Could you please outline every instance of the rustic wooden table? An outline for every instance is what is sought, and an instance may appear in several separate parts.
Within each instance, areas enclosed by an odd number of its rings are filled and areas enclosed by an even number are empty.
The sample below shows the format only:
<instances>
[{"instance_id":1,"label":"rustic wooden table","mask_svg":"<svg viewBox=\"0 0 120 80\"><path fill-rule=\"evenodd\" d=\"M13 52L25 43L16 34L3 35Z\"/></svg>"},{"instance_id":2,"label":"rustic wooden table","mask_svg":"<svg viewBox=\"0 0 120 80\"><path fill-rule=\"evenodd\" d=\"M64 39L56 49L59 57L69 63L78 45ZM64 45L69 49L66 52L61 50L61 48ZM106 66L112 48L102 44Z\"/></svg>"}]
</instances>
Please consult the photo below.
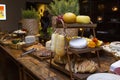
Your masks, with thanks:
<instances>
[{"instance_id":1,"label":"rustic wooden table","mask_svg":"<svg viewBox=\"0 0 120 80\"><path fill-rule=\"evenodd\" d=\"M19 80L47 80L48 77L53 77L58 79L52 79L55 80L70 80L70 77L68 76L62 71L60 71L64 69L59 70L58 68L57 70L54 68L50 68L49 63L45 60L46 61L41 61L29 55L24 55L26 56L21 57L21 55L23 52L22 50L18 50L12 49L6 46L1 46L0 44L0 53L5 54L5 58L6 56L8 60L11 59L13 63L14 62L18 67L19 71ZM109 54L105 54L103 50L101 53L100 51L100 59L101 63L100 61L101 66L99 70L97 71L100 72L109 72L109 68L112 63L116 61L114 57L113 57ZM89 74L81 74L81 79L82 77L82 76L87 75L91 75ZM7 70L6 67L5 69ZM83 80L82 78L81 80Z\"/></svg>"},{"instance_id":2,"label":"rustic wooden table","mask_svg":"<svg viewBox=\"0 0 120 80\"><path fill-rule=\"evenodd\" d=\"M39 60L32 57L28 55L21 57L20 55L23 53L22 50L18 50L12 49L8 47L4 46L5 47L1 46L0 47L0 51L5 54L7 58L12 59L12 61L16 63L18 65L19 71L20 80L28 80L30 79L27 79L28 76L25 76L26 73L30 76L28 77L32 77L32 79L29 80L48 80L47 79L48 77L52 77L56 79L55 80L57 80L69 80L70 78L66 75L62 73L57 70L53 69L49 67L49 63L45 61L39 61ZM35 79L31 76L34 76L38 78L36 79ZM53 80L54 80L55 79L52 79Z\"/></svg>"}]
</instances>

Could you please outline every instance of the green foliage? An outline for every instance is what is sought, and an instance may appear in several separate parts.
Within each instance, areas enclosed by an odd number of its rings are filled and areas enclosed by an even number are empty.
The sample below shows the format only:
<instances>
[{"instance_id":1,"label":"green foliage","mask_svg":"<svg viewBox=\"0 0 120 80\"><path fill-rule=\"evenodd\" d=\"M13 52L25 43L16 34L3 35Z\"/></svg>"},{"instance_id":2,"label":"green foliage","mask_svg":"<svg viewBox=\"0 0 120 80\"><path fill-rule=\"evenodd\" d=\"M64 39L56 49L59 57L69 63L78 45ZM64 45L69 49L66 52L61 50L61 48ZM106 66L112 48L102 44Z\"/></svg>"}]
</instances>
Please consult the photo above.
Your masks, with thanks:
<instances>
[{"instance_id":1,"label":"green foliage","mask_svg":"<svg viewBox=\"0 0 120 80\"><path fill-rule=\"evenodd\" d=\"M48 27L47 29L47 33L45 33L42 31L40 31L40 33L41 37L45 37L47 34L47 37L51 37L51 36L53 32L53 28L52 27Z\"/></svg>"},{"instance_id":2,"label":"green foliage","mask_svg":"<svg viewBox=\"0 0 120 80\"><path fill-rule=\"evenodd\" d=\"M53 2L52 2L47 6L47 10L48 10L50 14L57 16L57 15L61 15L67 12L72 12L76 14L77 16L79 13L79 4L78 0L53 0Z\"/></svg>"},{"instance_id":3,"label":"green foliage","mask_svg":"<svg viewBox=\"0 0 120 80\"><path fill-rule=\"evenodd\" d=\"M30 8L32 9L22 10L22 18L27 19L38 19L39 17L38 13L34 8Z\"/></svg>"},{"instance_id":4,"label":"green foliage","mask_svg":"<svg viewBox=\"0 0 120 80\"><path fill-rule=\"evenodd\" d=\"M48 35L51 36L53 32L53 28L52 27L48 27L47 30Z\"/></svg>"}]
</instances>

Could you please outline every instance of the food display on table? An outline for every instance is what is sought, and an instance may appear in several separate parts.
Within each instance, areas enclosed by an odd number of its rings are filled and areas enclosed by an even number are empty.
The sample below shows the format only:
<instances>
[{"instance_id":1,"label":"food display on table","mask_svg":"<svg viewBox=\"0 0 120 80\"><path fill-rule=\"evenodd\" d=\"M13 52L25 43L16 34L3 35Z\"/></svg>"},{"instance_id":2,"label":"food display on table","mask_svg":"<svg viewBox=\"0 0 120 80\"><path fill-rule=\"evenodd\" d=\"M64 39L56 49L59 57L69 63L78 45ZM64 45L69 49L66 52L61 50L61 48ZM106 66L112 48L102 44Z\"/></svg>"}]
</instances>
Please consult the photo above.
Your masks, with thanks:
<instances>
[{"instance_id":1,"label":"food display on table","mask_svg":"<svg viewBox=\"0 0 120 80\"><path fill-rule=\"evenodd\" d=\"M66 59L69 59L65 56L67 56L64 51L65 51L65 41L64 36L57 33L53 33L52 35L51 42L51 52L52 50L55 54L54 58L53 59L54 62L60 64L66 64L68 60ZM99 40L96 38L90 38L75 36L77 37L68 38L67 36L67 40L69 44L68 46L75 49L91 48L100 47L103 43L103 41ZM88 72L92 72L93 71L93 72L97 69L96 66L97 66L95 62L94 64L94 61L90 61L90 62L88 60L88 64L89 63L91 63L91 66L94 68L92 69L94 70ZM94 44L91 44L92 41ZM87 62L84 62L86 63L87 63ZM96 67L93 67L94 66ZM87 73L87 70L86 71Z\"/></svg>"},{"instance_id":2,"label":"food display on table","mask_svg":"<svg viewBox=\"0 0 120 80\"><path fill-rule=\"evenodd\" d=\"M43 46L41 43L37 42L36 44L36 36L32 35L26 36L27 32L28 31L22 30L15 30L11 36L16 35L23 35L22 37L12 38L14 37L9 38L1 39L1 42L8 45L8 43L10 47L16 49L20 49L24 51L22 52L28 52L33 49L35 50L32 53L31 51L31 55L37 58L41 59L41 57L47 58L52 58L50 61L52 60L57 66L61 67L62 64L63 73L64 72L69 72L72 70L72 73L79 74L85 74L87 73L92 74L100 70L97 69L101 69L99 67L99 60L98 63L95 55L94 59L86 58L80 59L82 53L91 53L102 49L96 49L94 48L99 48L102 46L104 50L106 50L110 52L115 53L113 54L120 57L120 41L112 42L108 45L103 45L103 41L98 39L99 38L94 37L90 38L85 37L81 37L77 36L78 37L72 36L75 38L68 38L68 37L64 31L63 34L62 34L55 32L51 35L51 40L50 40L46 42L46 46ZM56 20L61 21L62 21L63 25L66 25L63 23L72 24L73 24L74 27L74 23L79 23L76 25L82 24L84 25L91 24L91 20L89 16L85 15L77 15L71 12L67 12L62 15L59 15ZM72 48L75 50L76 50L75 52L70 52L70 48ZM81 55L79 52L77 52L77 49L81 50L81 51ZM70 58L70 62L68 61L68 57ZM53 53L54 56L51 57L52 53ZM72 59L77 58L74 60ZM23 39L24 36L24 41ZM84 51L82 51L83 50L84 48ZM75 55L77 56L72 56ZM77 28L79 28L78 26ZM89 29L89 26L88 27ZM66 44L67 43L69 44ZM71 67L71 70L70 69Z\"/></svg>"},{"instance_id":3,"label":"food display on table","mask_svg":"<svg viewBox=\"0 0 120 80\"><path fill-rule=\"evenodd\" d=\"M19 34L24 34L28 33L24 30L17 30L12 33Z\"/></svg>"},{"instance_id":4,"label":"food display on table","mask_svg":"<svg viewBox=\"0 0 120 80\"><path fill-rule=\"evenodd\" d=\"M22 49L22 47L25 43L23 40L22 42L20 38L15 38L17 39L12 39L11 41L12 43L8 45L12 48L15 49Z\"/></svg>"},{"instance_id":5,"label":"food display on table","mask_svg":"<svg viewBox=\"0 0 120 80\"><path fill-rule=\"evenodd\" d=\"M33 52L33 55L35 55L39 57L50 57L51 55L51 51L49 50L43 49L45 50L37 51Z\"/></svg>"},{"instance_id":6,"label":"food display on table","mask_svg":"<svg viewBox=\"0 0 120 80\"><path fill-rule=\"evenodd\" d=\"M111 42L110 45L111 48L116 49L119 51L120 51L120 41L113 41L115 42Z\"/></svg>"},{"instance_id":7,"label":"food display on table","mask_svg":"<svg viewBox=\"0 0 120 80\"><path fill-rule=\"evenodd\" d=\"M120 60L116 67L116 62L111 65L110 64L116 60L112 61L109 57L107 62L107 58L102 56L106 55L99 50L105 49L104 50L109 52L118 57L120 57L120 41L114 41L107 45L102 45L104 44L102 40L99 40L96 36L95 31L96 33L95 28L96 28L98 23L101 24L103 16L99 16L102 18L101 19L100 21L98 16L93 17L92 15L80 15L80 13L88 12L90 11L91 12L86 4L86 3L90 2L87 0L52 0L51 4L44 7L49 15L47 17L52 19L52 20L49 25L51 25L46 27L47 23L46 22L43 26L40 22L42 21L41 18L43 19L45 15L39 16L38 21L39 19L39 25L36 25L32 26L33 27L37 27L37 31L38 33L38 26L39 28L43 27L43 33L44 37L40 37L39 40L41 39L41 42L43 39L45 43L47 37L48 39L48 31L44 32L44 27L48 28L48 27L52 26L55 30L55 31L51 36L51 40L47 41L44 47L41 43L37 41L39 36L34 35L30 35L27 33L31 32L24 29L14 30L11 34L8 34L1 38L0 41L1 43L8 46L13 49L21 49L22 54L19 54L23 56L21 56L17 56L12 59L12 60L15 58L19 58L16 60L22 60L24 54L25 55L29 53L32 57L33 55L32 59L28 54L29 58L28 56L29 59L26 58L27 56L23 59L26 60L31 60L31 62L26 65L23 65L26 63L20 61L16 61L20 63L20 68L23 67L28 68L28 71L26 68L26 71L30 72L33 74L39 73L37 72L31 72L37 70L40 66L41 73L40 71L41 74L37 74L34 78L39 77L43 79L47 77L47 76L52 78L51 73L53 73L55 73L56 80L61 76L56 75L57 71L53 70L53 72L50 72L49 68L48 67L48 63L45 63L45 66L43 62L36 62L36 59L33 62L34 57L36 58L40 60L49 58L48 62L51 62L49 67L53 66L60 71L64 72L65 73L76 80L116 80L120 80L120 76L112 74L113 73L99 73L105 71L109 72L108 71L108 65L110 69L110 71L115 72L120 74ZM84 36L84 32L91 32L92 30L94 36L89 38L85 37ZM101 4L97 3L99 1L95 2L98 7L94 9L100 8L101 13L103 9L104 11L104 5L100 3ZM82 1L82 5L83 9L81 9L86 11L80 12L81 10L78 8L82 6L78 4ZM31 29L31 25L30 23L28 26L33 33L36 31L36 29L34 30ZM78 35L78 31L79 29L81 34L82 33L80 37ZM91 20L97 22L97 24L93 24ZM98 18L96 20L98 20L99 21L95 21L95 17L96 17ZM76 31L76 36L72 36L73 33L74 35ZM36 6L37 9L37 7L41 8L41 4L40 6ZM35 65L33 68L30 64ZM41 65L42 67L44 67L42 72L41 68L42 70ZM22 27L24 27L23 23L22 22ZM81 79L81 77L84 77L84 79ZM29 68L32 68L32 69L29 70ZM57 31L57 27L58 29L59 31ZM59 29L60 27L62 30ZM103 19L103 20L107 20L105 19ZM92 7L95 5L91 6ZM106 9L106 4L105 7ZM6 51L1 51L4 52ZM106 67L107 64L107 69ZM96 73L98 74L93 74ZM29 76L28 74L27 77ZM27 76L22 76L25 77ZM74 79L69 79L72 80Z\"/></svg>"},{"instance_id":8,"label":"food display on table","mask_svg":"<svg viewBox=\"0 0 120 80\"><path fill-rule=\"evenodd\" d=\"M88 43L87 46L90 48L100 47L103 43L103 41L96 39L98 38L92 37L94 38L89 39L91 38L86 38Z\"/></svg>"},{"instance_id":9,"label":"food display on table","mask_svg":"<svg viewBox=\"0 0 120 80\"><path fill-rule=\"evenodd\" d=\"M26 51L30 50L34 48L38 51L45 49L45 48L42 44L38 43L34 44L24 48L25 52Z\"/></svg>"},{"instance_id":10,"label":"food display on table","mask_svg":"<svg viewBox=\"0 0 120 80\"><path fill-rule=\"evenodd\" d=\"M1 43L4 45L6 45L10 47L10 48L17 49L21 49L22 47L25 43L26 42L22 42L17 40L5 40Z\"/></svg>"},{"instance_id":11,"label":"food display on table","mask_svg":"<svg viewBox=\"0 0 120 80\"><path fill-rule=\"evenodd\" d=\"M49 56L50 58L51 52L51 51L47 49L41 44L37 42L36 41L36 35L32 35L26 36L27 35L24 35L28 33L24 30L18 30L14 31L10 34L6 34L2 36L0 40L1 44L6 45L11 48L14 49L20 49L26 52L32 49L36 49L35 50L32 54L35 56L42 57L48 57Z\"/></svg>"},{"instance_id":12,"label":"food display on table","mask_svg":"<svg viewBox=\"0 0 120 80\"><path fill-rule=\"evenodd\" d=\"M113 56L117 57L115 58L120 58L120 41L114 41L110 43L103 46L102 45L103 49L104 50L108 52L113 54Z\"/></svg>"},{"instance_id":13,"label":"food display on table","mask_svg":"<svg viewBox=\"0 0 120 80\"><path fill-rule=\"evenodd\" d=\"M58 16L57 18L58 22L60 19L64 21L66 23L73 23L86 24L91 24L91 18L87 15L76 15L75 13L69 12L67 12L61 16Z\"/></svg>"},{"instance_id":14,"label":"food display on table","mask_svg":"<svg viewBox=\"0 0 120 80\"><path fill-rule=\"evenodd\" d=\"M37 56L42 57L50 56L51 55L51 51L46 49L42 44L38 43L37 43L35 44L34 44L28 47L22 48L26 51L28 51L32 49L33 49L37 50L31 54L33 54Z\"/></svg>"},{"instance_id":15,"label":"food display on table","mask_svg":"<svg viewBox=\"0 0 120 80\"><path fill-rule=\"evenodd\" d=\"M69 44L71 46L69 47L76 48L80 48L78 49L82 48L86 48L87 46L87 40L84 38L77 38L70 40Z\"/></svg>"},{"instance_id":16,"label":"food display on table","mask_svg":"<svg viewBox=\"0 0 120 80\"><path fill-rule=\"evenodd\" d=\"M99 40L96 38L91 38L81 37L83 38L79 37L75 37L77 38L73 38L69 40L69 46L73 48L77 48L75 49L79 48L77 49L88 48L86 47L91 48L100 47L103 43L103 41Z\"/></svg>"},{"instance_id":17,"label":"food display on table","mask_svg":"<svg viewBox=\"0 0 120 80\"><path fill-rule=\"evenodd\" d=\"M77 73L88 73L86 72L91 73L95 72L98 68L98 64L92 60L83 60L81 61L77 61L73 63L71 62L72 67L71 65L72 72ZM68 62L65 66L65 68L68 72L69 70L70 72Z\"/></svg>"},{"instance_id":18,"label":"food display on table","mask_svg":"<svg viewBox=\"0 0 120 80\"><path fill-rule=\"evenodd\" d=\"M10 34L5 34L1 37L0 41L7 44L8 43L10 43L11 44L13 39L17 39L17 40L21 38L15 37L18 35Z\"/></svg>"},{"instance_id":19,"label":"food display on table","mask_svg":"<svg viewBox=\"0 0 120 80\"><path fill-rule=\"evenodd\" d=\"M11 34L7 34L3 35L4 36L0 39L0 43L3 45L6 45L11 48L16 49L21 49L22 47L25 43L26 42L22 41L22 39L16 35L12 33Z\"/></svg>"},{"instance_id":20,"label":"food display on table","mask_svg":"<svg viewBox=\"0 0 120 80\"><path fill-rule=\"evenodd\" d=\"M72 11L71 13L69 10L68 12L64 12L62 15L61 14L59 14L56 17L54 17L56 21L55 22L53 22L53 24L56 24L57 22L58 26L53 25L53 27L63 27L61 26L61 23L62 25L65 24L64 27L68 27L69 28L69 27L73 27L73 26L69 26L71 23L72 25L83 25L83 26L86 26L88 24L88 25L92 25L93 23L92 22L90 16L87 15L79 15L79 14L75 13L76 11ZM68 26L67 25L68 25ZM75 26L74 27L75 27ZM94 26L93 26L94 27ZM72 30L72 29L71 30Z\"/></svg>"},{"instance_id":21,"label":"food display on table","mask_svg":"<svg viewBox=\"0 0 120 80\"><path fill-rule=\"evenodd\" d=\"M76 15L75 14L71 12L68 12L64 14L63 17L63 21L67 23L75 23L76 21Z\"/></svg>"},{"instance_id":22,"label":"food display on table","mask_svg":"<svg viewBox=\"0 0 120 80\"><path fill-rule=\"evenodd\" d=\"M89 16L83 15L78 15L76 18L76 22L79 23L86 24L91 23L91 20Z\"/></svg>"},{"instance_id":23,"label":"food display on table","mask_svg":"<svg viewBox=\"0 0 120 80\"><path fill-rule=\"evenodd\" d=\"M64 49L65 53L68 53L67 55L65 54L63 57L62 53L56 53L56 49L58 46L56 42L60 43L61 42L57 41L59 33L57 35L57 32L53 34L54 36L54 37L52 36L51 42L52 46L51 44L51 51L52 49L54 53L55 51L55 55L54 58L53 58L51 63L53 67L61 71L63 70L63 72L64 72L69 75L70 75L70 73L72 69L72 72L75 77L77 76L79 79L78 75L86 75L91 74L95 72L99 72L99 69L98 71L100 63L96 61L97 60L95 56L95 60L94 59L90 59L88 58L81 61L72 61L73 57L71 56L76 55L76 59L79 58L81 58L81 54L84 53L92 53L92 51L98 51L102 49L101 46L103 45L103 41L98 39L99 38L93 37L89 38L83 37L78 37L80 36L74 37L75 36L71 37L66 36L65 39L66 37L66 42L63 43L67 43L69 44L64 47L63 46L63 51ZM90 23L91 25L90 17L88 16L87 15L88 21L86 22L85 23L83 19L83 22L69 22L65 21L67 22L64 21L66 20L62 18L65 23L65 24L70 24L68 25L72 24L74 28L74 23L77 24L75 23L80 23L76 25L86 24L84 25L86 25ZM68 61L68 57L67 56L68 56L70 57L70 61ZM68 48L68 52L66 48L66 46ZM71 70L68 69L70 69L70 68L71 67ZM73 48L73 53L72 51ZM91 55L93 54L88 54ZM53 45L54 43L54 47ZM79 49L79 53L78 51ZM95 53L94 55L96 55ZM53 39L55 40L52 40Z\"/></svg>"},{"instance_id":24,"label":"food display on table","mask_svg":"<svg viewBox=\"0 0 120 80\"><path fill-rule=\"evenodd\" d=\"M98 63L99 65L99 63L94 60L87 58L88 59L84 58L85 59L81 60L76 61L70 60L70 65L69 64L67 54L66 56L65 52L57 52L57 48L58 49L60 50L60 46L62 45L64 51L65 51L65 47L63 46L66 46L61 44L65 44L65 42L63 41L65 41L63 36L59 36L61 35L57 33L53 33L51 41L51 49L54 53L55 51L55 55L53 59L52 60L52 64L56 69L56 67L61 69L64 70L63 72L67 73L67 71L70 72L70 67L71 65L71 68L72 72L76 74L76 73L81 75L82 74L91 74L98 71L99 67ZM72 38L66 37L67 39L68 47L69 49L69 47L77 49L84 49L88 48L93 49L97 47L100 48L103 43L104 42L100 40L95 37L90 38L75 36L77 37L70 37ZM70 56L71 59L74 59L72 58L74 57ZM95 44L91 44L92 41ZM79 57L76 57L76 59L79 59ZM77 53L76 54L72 54L72 55L76 55ZM62 68L59 67L61 66Z\"/></svg>"}]
</instances>

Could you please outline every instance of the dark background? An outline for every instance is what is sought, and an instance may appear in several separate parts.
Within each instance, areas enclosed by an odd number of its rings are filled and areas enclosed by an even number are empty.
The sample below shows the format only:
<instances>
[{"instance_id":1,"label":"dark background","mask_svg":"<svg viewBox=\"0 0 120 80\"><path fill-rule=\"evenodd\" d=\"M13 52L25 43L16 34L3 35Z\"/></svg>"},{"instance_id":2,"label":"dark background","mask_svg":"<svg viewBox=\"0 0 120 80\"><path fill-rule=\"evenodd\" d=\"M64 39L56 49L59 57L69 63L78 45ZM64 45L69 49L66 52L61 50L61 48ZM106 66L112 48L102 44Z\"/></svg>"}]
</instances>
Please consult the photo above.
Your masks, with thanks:
<instances>
[{"instance_id":1,"label":"dark background","mask_svg":"<svg viewBox=\"0 0 120 80\"><path fill-rule=\"evenodd\" d=\"M120 40L120 35L119 37L120 31L119 32L120 28L120 16L119 18L120 14L120 0L79 0L80 6L80 14L83 15L89 15L91 17L91 21L94 23L97 23L97 27L96 30L97 36L98 38L103 40L106 41L111 41ZM9 32L11 32L17 29L18 29L19 25L20 24L18 24L21 19L21 9L29 8L31 5L36 6L36 4L41 3L49 4L52 0L16 0L18 1L14 0L1 0L0 3L1 4L6 4L6 10L7 20L1 21L0 22L0 31ZM118 11L112 11L112 7L114 6L117 6L118 7ZM99 21L97 19L98 15L99 16L103 17L103 20ZM98 8L101 6L103 8Z\"/></svg>"},{"instance_id":2,"label":"dark background","mask_svg":"<svg viewBox=\"0 0 120 80\"><path fill-rule=\"evenodd\" d=\"M98 38L103 40L106 41L113 41L117 40L116 41L120 40L120 35L119 37L120 31L120 0L80 0L80 14L83 15L88 15L90 16L93 23L97 23L97 26L96 30L97 36ZM112 7L114 7L115 6L119 9L116 11L112 11ZM104 19L100 21L97 20L97 18L98 16L100 16Z\"/></svg>"}]
</instances>

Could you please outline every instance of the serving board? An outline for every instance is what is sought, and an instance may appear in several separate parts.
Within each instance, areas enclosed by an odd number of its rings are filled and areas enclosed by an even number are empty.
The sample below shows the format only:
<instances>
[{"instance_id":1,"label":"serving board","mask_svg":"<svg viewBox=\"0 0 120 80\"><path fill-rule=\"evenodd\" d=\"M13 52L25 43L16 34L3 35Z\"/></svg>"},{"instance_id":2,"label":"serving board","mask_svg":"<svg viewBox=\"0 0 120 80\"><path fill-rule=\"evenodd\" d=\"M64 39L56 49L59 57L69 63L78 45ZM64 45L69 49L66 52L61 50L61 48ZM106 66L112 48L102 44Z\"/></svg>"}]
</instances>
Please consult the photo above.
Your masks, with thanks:
<instances>
[{"instance_id":1,"label":"serving board","mask_svg":"<svg viewBox=\"0 0 120 80\"><path fill-rule=\"evenodd\" d=\"M32 48L31 46L27 47L25 47L24 46L23 51L26 52L30 50L34 49L36 50L30 53L28 53L29 55L41 61L42 60L50 59L52 55L51 56L52 52L51 50L47 50L43 45L39 43L39 44L32 45Z\"/></svg>"},{"instance_id":2,"label":"serving board","mask_svg":"<svg viewBox=\"0 0 120 80\"><path fill-rule=\"evenodd\" d=\"M79 49L73 48L70 47L69 50L70 51L73 53L78 54L89 52L93 51L97 51L102 50L102 47L89 48L88 47L86 48L81 49L77 48Z\"/></svg>"},{"instance_id":3,"label":"serving board","mask_svg":"<svg viewBox=\"0 0 120 80\"><path fill-rule=\"evenodd\" d=\"M70 76L70 72L68 71L64 68L66 66L54 63L54 61L52 61L51 66L51 67L56 69L64 73L69 76ZM73 77L78 80L83 80L87 78L90 74L91 73L81 74L75 73L77 74L73 73Z\"/></svg>"},{"instance_id":4,"label":"serving board","mask_svg":"<svg viewBox=\"0 0 120 80\"><path fill-rule=\"evenodd\" d=\"M120 51L116 49L112 49L109 44L102 46L104 51L109 54L113 55L116 59L116 60L120 60L120 55ZM116 53L117 55L115 55ZM118 54L119 54L119 55L118 55Z\"/></svg>"},{"instance_id":5,"label":"serving board","mask_svg":"<svg viewBox=\"0 0 120 80\"><path fill-rule=\"evenodd\" d=\"M36 54L34 53L36 52L29 54L31 56L41 61L46 60L52 58L51 55L47 56L40 56Z\"/></svg>"},{"instance_id":6,"label":"serving board","mask_svg":"<svg viewBox=\"0 0 120 80\"><path fill-rule=\"evenodd\" d=\"M92 74L96 73L105 72L109 73L110 72L109 69L110 65L117 60L114 59L114 57L106 55L106 53L104 56L104 52L100 58L101 62L100 66L101 65L101 67L99 67L97 71L93 73L73 73L73 78L79 80L86 80L86 78ZM64 73L69 76L70 76L70 72L65 69L65 65L55 63L52 59L51 63L51 67L60 71ZM96 60L96 58L92 58L90 59Z\"/></svg>"}]
</instances>

